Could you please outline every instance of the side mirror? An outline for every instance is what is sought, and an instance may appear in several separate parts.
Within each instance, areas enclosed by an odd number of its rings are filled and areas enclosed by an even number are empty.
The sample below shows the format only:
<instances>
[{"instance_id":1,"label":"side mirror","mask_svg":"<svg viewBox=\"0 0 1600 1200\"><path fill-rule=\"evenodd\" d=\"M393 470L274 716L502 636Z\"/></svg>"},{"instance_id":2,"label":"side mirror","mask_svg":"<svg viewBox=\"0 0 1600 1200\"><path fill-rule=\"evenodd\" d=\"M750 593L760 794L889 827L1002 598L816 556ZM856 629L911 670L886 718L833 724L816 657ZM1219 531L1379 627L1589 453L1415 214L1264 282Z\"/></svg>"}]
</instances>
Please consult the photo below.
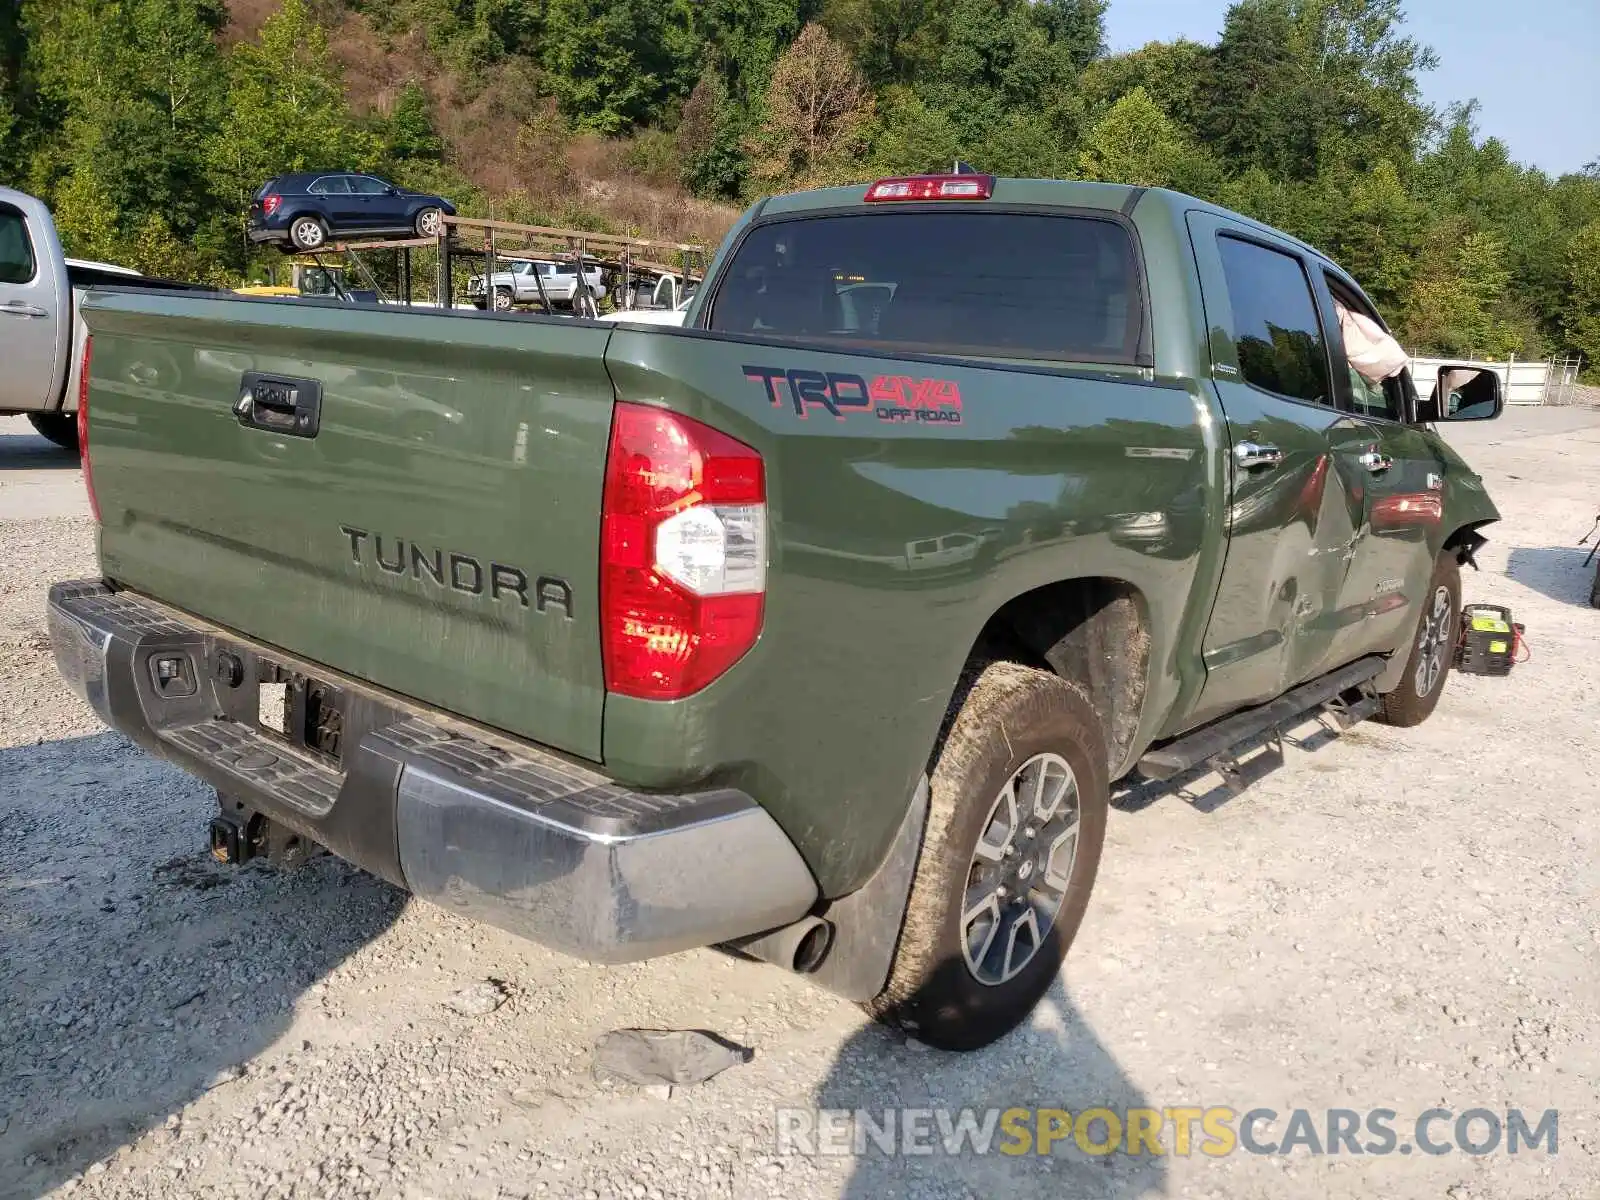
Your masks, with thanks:
<instances>
[{"instance_id":1,"label":"side mirror","mask_svg":"<svg viewBox=\"0 0 1600 1200\"><path fill-rule=\"evenodd\" d=\"M1441 364L1432 393L1424 406L1423 419L1440 422L1491 420L1500 416L1504 406L1503 388L1499 376L1491 369Z\"/></svg>"},{"instance_id":2,"label":"side mirror","mask_svg":"<svg viewBox=\"0 0 1600 1200\"><path fill-rule=\"evenodd\" d=\"M399 190L396 186L390 185L385 188L385 194L389 196L396 196L399 194Z\"/></svg>"}]
</instances>

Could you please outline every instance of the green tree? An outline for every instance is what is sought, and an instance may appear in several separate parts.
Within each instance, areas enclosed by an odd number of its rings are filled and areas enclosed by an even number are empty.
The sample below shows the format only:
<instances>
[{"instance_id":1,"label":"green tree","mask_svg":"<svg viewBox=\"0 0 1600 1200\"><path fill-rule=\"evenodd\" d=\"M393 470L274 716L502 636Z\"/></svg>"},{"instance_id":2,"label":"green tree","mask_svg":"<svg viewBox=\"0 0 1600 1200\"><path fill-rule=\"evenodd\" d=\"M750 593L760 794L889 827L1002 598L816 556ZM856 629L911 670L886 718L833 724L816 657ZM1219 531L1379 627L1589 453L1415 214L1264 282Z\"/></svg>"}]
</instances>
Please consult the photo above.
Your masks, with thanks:
<instances>
[{"instance_id":1,"label":"green tree","mask_svg":"<svg viewBox=\"0 0 1600 1200\"><path fill-rule=\"evenodd\" d=\"M1087 178L1146 186L1169 187L1200 194L1214 189L1220 181L1214 164L1186 138L1140 86L1116 102L1086 134L1079 161L1080 169Z\"/></svg>"},{"instance_id":2,"label":"green tree","mask_svg":"<svg viewBox=\"0 0 1600 1200\"><path fill-rule=\"evenodd\" d=\"M219 56L214 39L226 16L218 0L53 0L29 4L21 14L28 69L37 84L40 128L46 135L33 158L30 183L65 214L58 222L68 247L104 257L121 257L138 234L159 222L173 246L196 240L216 205L198 148L215 123L219 100Z\"/></svg>"},{"instance_id":3,"label":"green tree","mask_svg":"<svg viewBox=\"0 0 1600 1200\"><path fill-rule=\"evenodd\" d=\"M774 64L807 23L817 18L823 9L820 0L694 0L690 8L690 26L699 42L695 49L709 56L719 69L729 97L736 105L747 105L759 99L767 86Z\"/></svg>"},{"instance_id":4,"label":"green tree","mask_svg":"<svg viewBox=\"0 0 1600 1200\"><path fill-rule=\"evenodd\" d=\"M1516 325L1498 318L1497 312L1506 295L1511 276L1504 266L1504 244L1489 234L1466 232L1460 220L1436 225L1424 254L1417 278L1410 292L1404 328L1413 345L1422 350L1451 355L1503 356L1522 349Z\"/></svg>"},{"instance_id":5,"label":"green tree","mask_svg":"<svg viewBox=\"0 0 1600 1200\"><path fill-rule=\"evenodd\" d=\"M670 92L677 71L668 47L665 7L656 0L550 0L544 22L542 61L563 113L580 128L613 136L658 115Z\"/></svg>"},{"instance_id":6,"label":"green tree","mask_svg":"<svg viewBox=\"0 0 1600 1200\"><path fill-rule=\"evenodd\" d=\"M1567 261L1568 289L1562 311L1562 327L1566 345L1582 355L1591 371L1600 361L1600 219L1586 225L1573 236L1568 246Z\"/></svg>"},{"instance_id":7,"label":"green tree","mask_svg":"<svg viewBox=\"0 0 1600 1200\"><path fill-rule=\"evenodd\" d=\"M1454 220L1466 228L1488 232L1505 244L1505 264L1515 282L1508 294L1514 298L1504 319L1537 333L1527 341L1561 342L1563 309L1568 285L1567 248L1576 231L1600 217L1600 181L1573 174L1553 182L1541 172L1515 164L1507 147L1496 139L1480 139L1475 123L1476 103L1451 106L1439 136L1413 170L1412 189L1441 220Z\"/></svg>"},{"instance_id":8,"label":"green tree","mask_svg":"<svg viewBox=\"0 0 1600 1200\"><path fill-rule=\"evenodd\" d=\"M418 160L439 161L443 154L443 143L434 125L431 102L424 87L414 79L403 87L387 120L385 151L390 160L401 161Z\"/></svg>"},{"instance_id":9,"label":"green tree","mask_svg":"<svg viewBox=\"0 0 1600 1200\"><path fill-rule=\"evenodd\" d=\"M22 114L26 105L23 95L22 65L25 43L19 5L0 3L0 162L17 161L21 132Z\"/></svg>"},{"instance_id":10,"label":"green tree","mask_svg":"<svg viewBox=\"0 0 1600 1200\"><path fill-rule=\"evenodd\" d=\"M481 78L483 71L508 57L528 53L536 47L541 29L543 5L540 0L343 0L343 5L358 10L381 32L394 38L418 31L424 35L428 48L444 66L470 84Z\"/></svg>"},{"instance_id":11,"label":"green tree","mask_svg":"<svg viewBox=\"0 0 1600 1200\"><path fill-rule=\"evenodd\" d=\"M954 0L946 19L947 35L934 67L915 85L930 105L947 113L967 145L977 145L1014 110L1037 108L1070 83L1074 70L1065 52L1051 43L1047 31L1030 17L1030 6L1018 0Z\"/></svg>"},{"instance_id":12,"label":"green tree","mask_svg":"<svg viewBox=\"0 0 1600 1200\"><path fill-rule=\"evenodd\" d=\"M959 132L947 114L930 106L910 88L894 84L883 92L878 129L873 139L875 174L890 175L929 173L947 169L964 151Z\"/></svg>"},{"instance_id":13,"label":"green tree","mask_svg":"<svg viewBox=\"0 0 1600 1200\"><path fill-rule=\"evenodd\" d=\"M1411 281L1423 230L1423 213L1420 205L1409 196L1394 164L1384 159L1369 173L1347 181L1337 189L1336 219L1329 221L1330 240L1322 247L1359 281L1368 294L1385 312L1398 311Z\"/></svg>"},{"instance_id":14,"label":"green tree","mask_svg":"<svg viewBox=\"0 0 1600 1200\"><path fill-rule=\"evenodd\" d=\"M738 109L731 99L721 73L708 67L685 103L675 136L681 182L696 194L733 199L739 194L748 166L741 143L742 130Z\"/></svg>"},{"instance_id":15,"label":"green tree","mask_svg":"<svg viewBox=\"0 0 1600 1200\"><path fill-rule=\"evenodd\" d=\"M866 78L876 89L892 84L910 84L925 77L932 68L945 41L947 17L953 0L825 0L820 21L841 43L852 48Z\"/></svg>"},{"instance_id":16,"label":"green tree","mask_svg":"<svg viewBox=\"0 0 1600 1200\"><path fill-rule=\"evenodd\" d=\"M1025 0L948 0L940 22L941 40L926 66L918 71L912 86L925 107L921 111L896 98L883 130L892 157L902 156L901 142L916 129L911 120L934 130L953 129L958 154L988 170L1043 175L1071 173L1084 108L1073 84L1082 58L1100 46L1102 5L1092 0L1054 0L1050 3L1030 3ZM939 121L929 125L922 112L939 113Z\"/></svg>"},{"instance_id":17,"label":"green tree","mask_svg":"<svg viewBox=\"0 0 1600 1200\"><path fill-rule=\"evenodd\" d=\"M1076 74L1105 53L1105 15L1109 0L1034 0L1029 7L1029 15L1045 32L1048 40L1063 52Z\"/></svg>"},{"instance_id":18,"label":"green tree","mask_svg":"<svg viewBox=\"0 0 1600 1200\"><path fill-rule=\"evenodd\" d=\"M1309 181L1327 163L1365 171L1383 159L1412 163L1427 131L1430 113L1420 100L1417 75L1435 64L1433 53L1403 34L1400 0L1239 0L1228 11L1208 79L1200 127L1208 143L1238 170L1258 165L1275 177Z\"/></svg>"},{"instance_id":19,"label":"green tree","mask_svg":"<svg viewBox=\"0 0 1600 1200\"><path fill-rule=\"evenodd\" d=\"M1212 49L1199 43L1182 39L1169 43L1153 42L1135 51L1097 59L1085 67L1077 83L1084 102L1093 111L1101 110L1137 87L1142 87L1154 102L1192 138L1198 139L1214 62Z\"/></svg>"}]
</instances>

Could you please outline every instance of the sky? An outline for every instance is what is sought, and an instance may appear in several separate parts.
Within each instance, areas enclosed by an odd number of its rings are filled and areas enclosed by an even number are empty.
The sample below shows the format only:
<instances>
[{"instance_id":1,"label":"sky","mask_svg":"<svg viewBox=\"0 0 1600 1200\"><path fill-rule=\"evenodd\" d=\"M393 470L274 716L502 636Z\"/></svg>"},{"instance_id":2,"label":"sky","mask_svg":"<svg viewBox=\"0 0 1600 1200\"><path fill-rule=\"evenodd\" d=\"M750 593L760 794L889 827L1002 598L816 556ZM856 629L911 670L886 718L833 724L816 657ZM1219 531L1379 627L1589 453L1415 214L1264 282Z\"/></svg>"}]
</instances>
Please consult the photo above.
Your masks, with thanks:
<instances>
[{"instance_id":1,"label":"sky","mask_svg":"<svg viewBox=\"0 0 1600 1200\"><path fill-rule=\"evenodd\" d=\"M1482 104L1476 119L1482 137L1498 137L1508 145L1512 158L1555 175L1577 170L1600 157L1600 65L1594 60L1600 40L1600 0L1427 0L1406 0L1407 33L1437 52L1441 65L1420 80L1425 100L1441 109L1451 102L1476 98ZM1228 0L1111 0L1107 15L1107 41L1114 52L1133 49L1153 40L1169 41L1180 36L1212 44L1217 38Z\"/></svg>"}]
</instances>

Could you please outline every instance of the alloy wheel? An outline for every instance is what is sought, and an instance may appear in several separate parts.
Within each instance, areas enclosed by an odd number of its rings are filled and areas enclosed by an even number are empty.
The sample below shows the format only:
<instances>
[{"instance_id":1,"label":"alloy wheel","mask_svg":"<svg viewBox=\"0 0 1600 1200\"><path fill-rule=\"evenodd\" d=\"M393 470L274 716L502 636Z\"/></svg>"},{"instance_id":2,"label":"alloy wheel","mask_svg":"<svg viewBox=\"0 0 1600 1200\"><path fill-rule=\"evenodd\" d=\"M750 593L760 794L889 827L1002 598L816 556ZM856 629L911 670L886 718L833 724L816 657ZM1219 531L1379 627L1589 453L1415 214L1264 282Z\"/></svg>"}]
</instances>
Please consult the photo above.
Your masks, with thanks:
<instances>
[{"instance_id":1,"label":"alloy wheel","mask_svg":"<svg viewBox=\"0 0 1600 1200\"><path fill-rule=\"evenodd\" d=\"M960 933L966 966L979 983L993 986L1006 983L1024 969L1047 940L1063 904L1076 858L1080 819L1078 785L1071 767L1059 754L1043 753L1032 756L1012 775L996 797L971 858L963 902Z\"/></svg>"},{"instance_id":2,"label":"alloy wheel","mask_svg":"<svg viewBox=\"0 0 1600 1200\"><path fill-rule=\"evenodd\" d=\"M1452 649L1453 611L1450 594L1447 588L1438 587L1433 596L1431 606L1422 621L1417 643L1418 657L1413 680L1414 691L1419 698L1424 698L1431 694L1444 672L1448 656Z\"/></svg>"}]
</instances>

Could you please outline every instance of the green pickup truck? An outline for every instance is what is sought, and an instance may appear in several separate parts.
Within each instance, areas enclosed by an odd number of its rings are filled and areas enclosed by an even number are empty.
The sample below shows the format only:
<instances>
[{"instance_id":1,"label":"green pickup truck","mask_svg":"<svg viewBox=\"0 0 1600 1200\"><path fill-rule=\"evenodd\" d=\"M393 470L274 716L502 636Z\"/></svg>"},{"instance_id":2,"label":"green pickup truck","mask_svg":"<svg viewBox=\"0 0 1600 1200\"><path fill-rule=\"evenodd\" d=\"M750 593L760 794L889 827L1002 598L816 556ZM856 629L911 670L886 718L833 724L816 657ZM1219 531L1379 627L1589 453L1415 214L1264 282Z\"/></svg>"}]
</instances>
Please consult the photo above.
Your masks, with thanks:
<instances>
[{"instance_id":1,"label":"green pickup truck","mask_svg":"<svg viewBox=\"0 0 1600 1200\"><path fill-rule=\"evenodd\" d=\"M1054 978L1085 911L1103 845L1111 781L1134 772L1159 780L1208 763L1227 771L1236 747L1310 711L1410 726L1433 711L1450 666L1463 564L1497 515L1477 476L1430 428L1434 421L1499 415L1499 381L1462 377L1484 401L1451 414L1400 374L1373 386L1348 366L1335 305L1376 317L1356 282L1313 248L1238 215L1166 190L963 174L890 180L763 199L728 234L682 328L106 289L89 296L84 470L98 520L101 579L56 584L48 604L60 671L110 725L217 787L212 849L225 862L329 850L435 903L588 960L614 963L718 944L799 972L925 1041L953 1049L985 1045L1023 1020Z\"/></svg>"}]
</instances>

